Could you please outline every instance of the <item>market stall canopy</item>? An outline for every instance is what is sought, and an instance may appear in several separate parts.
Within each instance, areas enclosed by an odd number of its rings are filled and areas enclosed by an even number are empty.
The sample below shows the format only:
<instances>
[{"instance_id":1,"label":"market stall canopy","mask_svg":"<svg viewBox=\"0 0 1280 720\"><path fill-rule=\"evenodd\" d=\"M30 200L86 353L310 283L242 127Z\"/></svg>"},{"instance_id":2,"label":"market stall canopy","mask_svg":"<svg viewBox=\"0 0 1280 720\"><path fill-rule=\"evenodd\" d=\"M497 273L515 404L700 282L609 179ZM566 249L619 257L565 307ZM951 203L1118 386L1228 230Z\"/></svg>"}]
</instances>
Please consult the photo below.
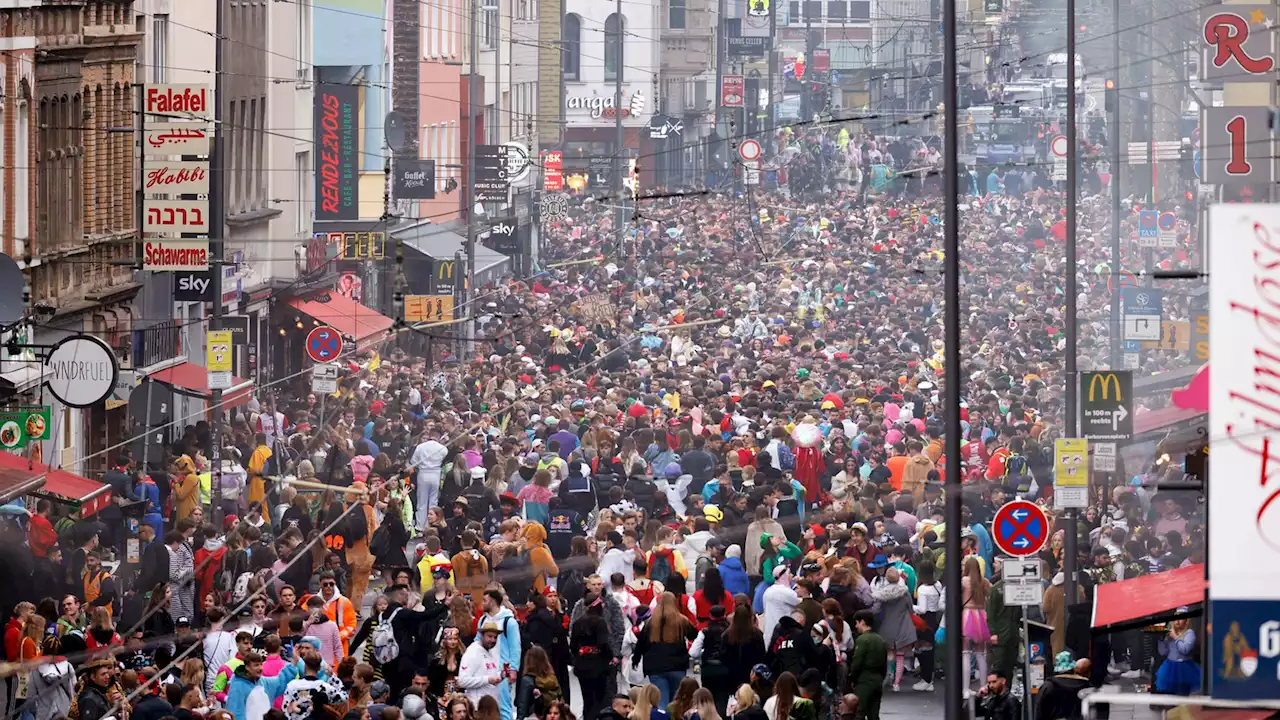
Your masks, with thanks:
<instances>
[{"instance_id":1,"label":"market stall canopy","mask_svg":"<svg viewBox=\"0 0 1280 720\"><path fill-rule=\"evenodd\" d=\"M82 518L90 517L109 504L112 500L111 489L109 485L60 469L52 469L41 463L37 463L6 452L0 452L0 477L15 473L28 477L44 477L43 486L31 491L31 494L75 507L80 510Z\"/></svg>"},{"instance_id":2,"label":"market stall canopy","mask_svg":"<svg viewBox=\"0 0 1280 720\"><path fill-rule=\"evenodd\" d=\"M310 300L295 297L288 300L289 305L320 322L332 327L345 337L355 340L357 351L362 351L375 347L388 339L390 330L395 321L339 293L327 293L328 301Z\"/></svg>"},{"instance_id":3,"label":"market stall canopy","mask_svg":"<svg viewBox=\"0 0 1280 720\"><path fill-rule=\"evenodd\" d=\"M1195 564L1186 567L1131 579L1099 585L1095 592L1091 625L1094 632L1123 630L1164 621L1176 616L1185 617L1199 613L1190 609L1199 607L1203 602L1207 585L1204 574L1204 564ZM1187 607L1189 612L1178 613L1178 608Z\"/></svg>"},{"instance_id":4,"label":"market stall canopy","mask_svg":"<svg viewBox=\"0 0 1280 720\"><path fill-rule=\"evenodd\" d=\"M170 385L176 392L190 396L205 398L209 398L208 372L206 367L190 362L185 362L153 373L148 377L155 381ZM231 388L224 391L222 409L230 408L247 403L252 393L252 381L233 376Z\"/></svg>"},{"instance_id":5,"label":"market stall canopy","mask_svg":"<svg viewBox=\"0 0 1280 720\"><path fill-rule=\"evenodd\" d=\"M15 499L32 493L44 486L46 480L42 474L36 474L23 470L5 468L0 470L0 504L5 504Z\"/></svg>"}]
</instances>

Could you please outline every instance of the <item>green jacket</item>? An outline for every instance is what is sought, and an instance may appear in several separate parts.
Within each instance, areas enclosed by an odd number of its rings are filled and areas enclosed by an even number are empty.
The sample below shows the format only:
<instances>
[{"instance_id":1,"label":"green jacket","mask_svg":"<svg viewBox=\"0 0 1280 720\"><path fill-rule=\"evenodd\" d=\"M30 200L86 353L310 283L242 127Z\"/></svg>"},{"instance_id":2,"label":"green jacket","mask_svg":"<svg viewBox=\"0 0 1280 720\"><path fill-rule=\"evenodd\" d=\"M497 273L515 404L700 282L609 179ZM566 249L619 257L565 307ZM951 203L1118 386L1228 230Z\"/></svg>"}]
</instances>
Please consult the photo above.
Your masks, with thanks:
<instances>
[{"instance_id":1,"label":"green jacket","mask_svg":"<svg viewBox=\"0 0 1280 720\"><path fill-rule=\"evenodd\" d=\"M998 637L997 645L1002 646L1015 644L1019 641L1019 637L1022 608L1018 606L1012 606L1006 605L1003 589L1003 580L992 585L988 594L986 604L986 610L988 626L992 634Z\"/></svg>"},{"instance_id":2,"label":"green jacket","mask_svg":"<svg viewBox=\"0 0 1280 720\"><path fill-rule=\"evenodd\" d=\"M888 648L883 638L873 631L859 635L856 639L849 669L849 683L854 686L872 684L878 685L883 683L888 669Z\"/></svg>"},{"instance_id":3,"label":"green jacket","mask_svg":"<svg viewBox=\"0 0 1280 720\"><path fill-rule=\"evenodd\" d=\"M779 547L775 555L763 560L762 567L762 572L765 582L771 584L773 580L773 570L779 563L803 557L804 553L797 545L789 541ZM762 533L760 543L762 549L768 547L772 537L770 533Z\"/></svg>"}]
</instances>

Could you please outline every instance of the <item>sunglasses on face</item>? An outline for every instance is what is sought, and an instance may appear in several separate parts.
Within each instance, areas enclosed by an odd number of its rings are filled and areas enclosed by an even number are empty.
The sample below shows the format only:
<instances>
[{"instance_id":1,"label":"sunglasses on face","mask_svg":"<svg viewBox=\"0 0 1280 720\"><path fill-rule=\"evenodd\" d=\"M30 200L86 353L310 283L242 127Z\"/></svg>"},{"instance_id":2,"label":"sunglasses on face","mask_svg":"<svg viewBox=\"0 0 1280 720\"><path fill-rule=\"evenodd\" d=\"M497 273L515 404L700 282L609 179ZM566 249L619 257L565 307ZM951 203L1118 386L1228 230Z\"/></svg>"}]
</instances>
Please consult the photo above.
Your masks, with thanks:
<instances>
[{"instance_id":1,"label":"sunglasses on face","mask_svg":"<svg viewBox=\"0 0 1280 720\"><path fill-rule=\"evenodd\" d=\"M335 587L337 583L333 582L325 582L320 584L323 587Z\"/></svg>"}]
</instances>

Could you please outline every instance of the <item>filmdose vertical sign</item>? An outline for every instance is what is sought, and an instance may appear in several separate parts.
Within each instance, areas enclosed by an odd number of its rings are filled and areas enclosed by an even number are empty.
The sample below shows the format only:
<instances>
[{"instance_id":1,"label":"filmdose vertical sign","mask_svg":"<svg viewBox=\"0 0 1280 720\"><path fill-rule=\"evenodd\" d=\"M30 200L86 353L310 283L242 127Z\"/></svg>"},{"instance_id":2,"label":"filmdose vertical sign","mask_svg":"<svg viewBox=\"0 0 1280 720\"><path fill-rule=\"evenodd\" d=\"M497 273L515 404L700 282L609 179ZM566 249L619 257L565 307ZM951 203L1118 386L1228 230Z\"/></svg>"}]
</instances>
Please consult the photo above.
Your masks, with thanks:
<instances>
[{"instance_id":1,"label":"filmdose vertical sign","mask_svg":"<svg viewBox=\"0 0 1280 720\"><path fill-rule=\"evenodd\" d=\"M359 150L358 146L359 88L351 85L317 84L315 92L314 123L315 148L317 148L315 220L320 221L347 220L358 219Z\"/></svg>"},{"instance_id":2,"label":"filmdose vertical sign","mask_svg":"<svg viewBox=\"0 0 1280 720\"><path fill-rule=\"evenodd\" d=\"M1280 459L1280 433L1280 402L1273 379L1280 370L1280 299L1265 290L1280 281L1280 206L1272 204L1220 204L1209 207L1210 261L1214 267L1236 269L1210 275L1210 394L1209 437L1213 439L1213 470L1208 479L1213 496L1230 500L1209 504L1209 588L1212 635L1203 645L1210 653L1212 697L1239 700L1276 699L1280 695L1280 574L1273 570L1280 562L1280 501L1280 467L1270 467Z\"/></svg>"}]
</instances>

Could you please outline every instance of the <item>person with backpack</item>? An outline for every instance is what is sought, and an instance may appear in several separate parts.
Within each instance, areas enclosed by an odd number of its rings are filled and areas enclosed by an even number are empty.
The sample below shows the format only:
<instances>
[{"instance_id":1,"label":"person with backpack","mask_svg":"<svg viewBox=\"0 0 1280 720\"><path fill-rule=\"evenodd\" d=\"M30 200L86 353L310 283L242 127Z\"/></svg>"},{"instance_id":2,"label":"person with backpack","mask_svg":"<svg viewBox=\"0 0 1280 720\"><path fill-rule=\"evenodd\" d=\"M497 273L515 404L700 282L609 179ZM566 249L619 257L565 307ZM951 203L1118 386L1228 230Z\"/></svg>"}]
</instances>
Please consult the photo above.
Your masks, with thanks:
<instances>
[{"instance_id":1,"label":"person with backpack","mask_svg":"<svg viewBox=\"0 0 1280 720\"><path fill-rule=\"evenodd\" d=\"M265 476L268 472L267 465L273 453L266 435L260 432L255 435L255 446L249 459L248 468L247 502L262 502L266 496L266 481Z\"/></svg>"},{"instance_id":2,"label":"person with backpack","mask_svg":"<svg viewBox=\"0 0 1280 720\"><path fill-rule=\"evenodd\" d=\"M723 715L729 698L732 694L739 680L731 675L731 667L727 663L725 635L729 628L729 621L724 606L718 604L710 607L708 620L699 632L690 649L690 658L700 662L702 686L711 692L717 706L717 710Z\"/></svg>"},{"instance_id":3,"label":"person with backpack","mask_svg":"<svg viewBox=\"0 0 1280 720\"><path fill-rule=\"evenodd\" d=\"M417 641L422 635L422 630L441 620L447 613L447 605L443 603L424 604L424 610L418 611L405 607L409 600L409 588L403 585L392 585L385 593L386 608L369 616L349 644L354 652L367 642L372 646L368 659L375 671L375 676L384 679L391 689L391 697L397 697L411 685L417 665L416 658L427 654Z\"/></svg>"},{"instance_id":4,"label":"person with backpack","mask_svg":"<svg viewBox=\"0 0 1280 720\"><path fill-rule=\"evenodd\" d=\"M656 542L649 555L646 576L651 582L666 584L673 575L679 575L682 580L688 577L688 571L683 558L678 550L670 544L674 538L675 533L671 528L664 526L657 531Z\"/></svg>"},{"instance_id":5,"label":"person with backpack","mask_svg":"<svg viewBox=\"0 0 1280 720\"><path fill-rule=\"evenodd\" d=\"M459 593L469 596L474 605L480 605L480 597L490 581L490 576L488 559L479 549L479 540L474 531L464 530L460 538L462 549L449 560L452 569L454 586Z\"/></svg>"},{"instance_id":6,"label":"person with backpack","mask_svg":"<svg viewBox=\"0 0 1280 720\"><path fill-rule=\"evenodd\" d=\"M378 528L378 523L363 481L353 481L348 491L357 494L355 501L358 506L347 516L346 559L350 572L349 595L354 603L363 603L365 592L368 586L374 563L369 541ZM353 627L351 632L344 637L348 638L355 632Z\"/></svg>"},{"instance_id":7,"label":"person with backpack","mask_svg":"<svg viewBox=\"0 0 1280 720\"><path fill-rule=\"evenodd\" d=\"M502 681L498 683L499 712L502 720L515 720L513 685L521 663L522 651L520 627L513 612L504 605L505 596L501 590L486 590L482 600L483 611L478 622L481 637L495 631L497 635L497 655L501 664ZM464 653L463 667L460 671L459 683L466 687L461 678L467 674L467 657ZM482 641L480 636L468 649L468 653Z\"/></svg>"},{"instance_id":8,"label":"person with backpack","mask_svg":"<svg viewBox=\"0 0 1280 720\"><path fill-rule=\"evenodd\" d=\"M527 603L530 592L540 593L551 584L551 578L558 576L559 569L546 543L547 534L545 529L539 522L529 522L522 530L524 542L518 554L520 556L519 563L522 567L526 566L532 584L526 589L518 591L509 591L514 606L519 610ZM500 578L505 588L510 585L505 578ZM517 601L523 596L524 603Z\"/></svg>"}]
</instances>

